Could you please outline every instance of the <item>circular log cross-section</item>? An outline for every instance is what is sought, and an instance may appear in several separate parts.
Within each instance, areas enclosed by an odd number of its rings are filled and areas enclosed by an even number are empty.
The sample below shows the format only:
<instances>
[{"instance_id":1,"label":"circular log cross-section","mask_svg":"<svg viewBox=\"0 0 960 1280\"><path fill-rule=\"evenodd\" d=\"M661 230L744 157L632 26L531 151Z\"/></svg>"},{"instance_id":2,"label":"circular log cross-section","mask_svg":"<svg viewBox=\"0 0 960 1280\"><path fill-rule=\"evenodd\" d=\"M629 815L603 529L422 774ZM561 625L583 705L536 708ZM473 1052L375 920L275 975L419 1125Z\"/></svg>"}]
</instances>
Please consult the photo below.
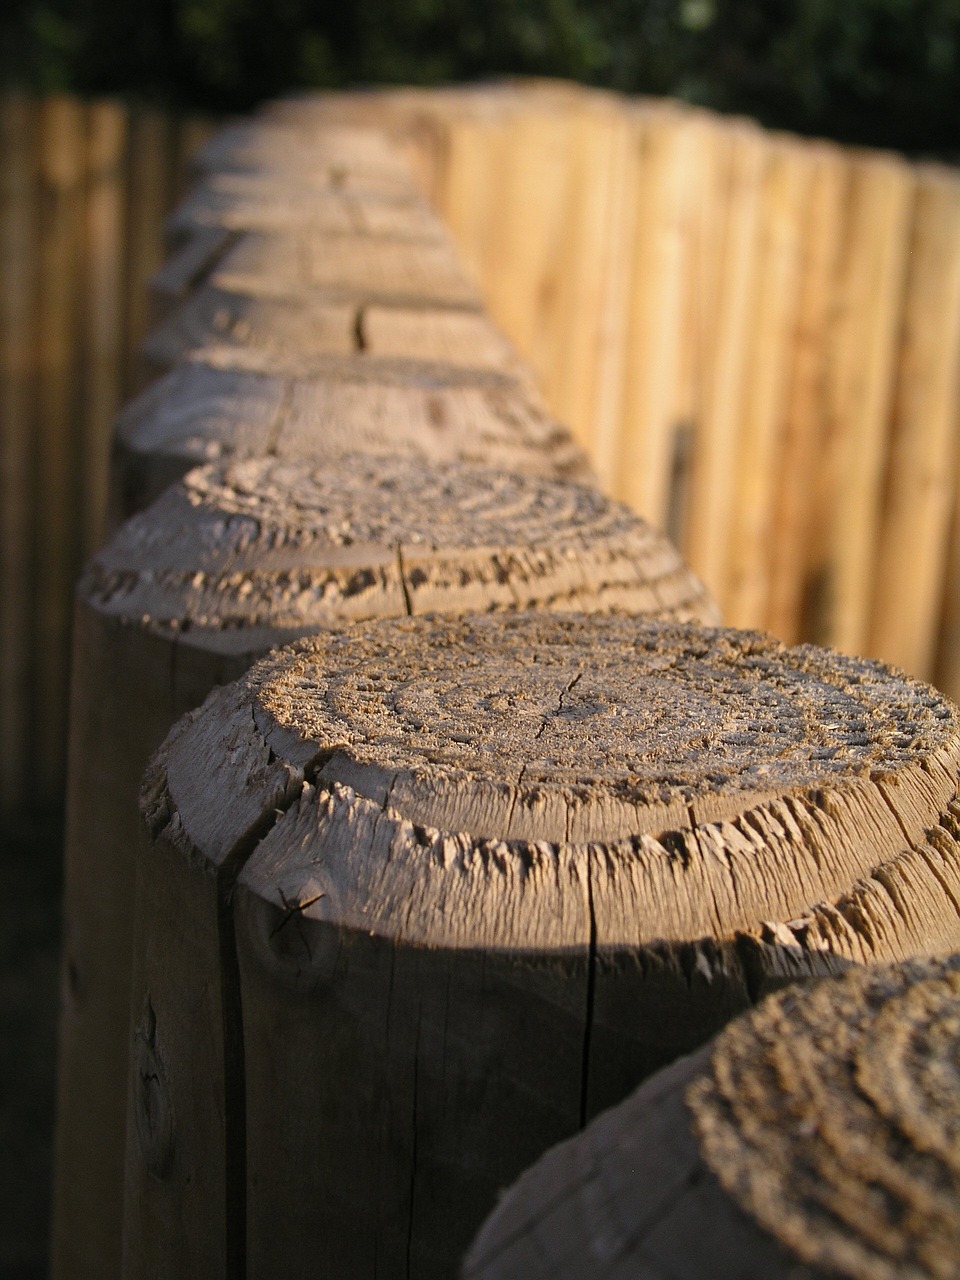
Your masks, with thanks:
<instances>
[{"instance_id":1,"label":"circular log cross-section","mask_svg":"<svg viewBox=\"0 0 960 1280\"><path fill-rule=\"evenodd\" d=\"M576 1138L548 1152L505 1196L471 1249L463 1272L467 1280L599 1280L613 1276L653 1280L737 1280L746 1275L774 1280L946 1280L956 1276L960 1247L960 957L940 962L912 962L895 968L859 969L800 993L780 992L720 1034L713 1046L660 1073Z\"/></svg>"},{"instance_id":2,"label":"circular log cross-section","mask_svg":"<svg viewBox=\"0 0 960 1280\"><path fill-rule=\"evenodd\" d=\"M59 1276L98 1275L106 1257L118 1260L131 962L135 934L134 857L139 831L136 798L146 763L178 716L199 705L213 686L234 679L273 646L343 620L522 606L582 610L616 609L666 618L714 619L715 607L672 546L627 510L580 485L462 465L431 468L411 459L358 456L315 466L265 459L197 470L120 530L86 569L76 603L65 888L65 992L61 1030L56 1238Z\"/></svg>"},{"instance_id":3,"label":"circular log cross-section","mask_svg":"<svg viewBox=\"0 0 960 1280\"><path fill-rule=\"evenodd\" d=\"M280 124L264 120L252 120L222 127L202 148L194 162L201 174L248 175L253 179L290 179L302 190L335 191L373 195L411 192L416 187L410 165L381 129L311 122L298 126L292 123Z\"/></svg>"},{"instance_id":4,"label":"circular log cross-section","mask_svg":"<svg viewBox=\"0 0 960 1280\"><path fill-rule=\"evenodd\" d=\"M128 1149L128 1205L167 1199L173 1216L187 1187L203 1207L222 1206L226 1241L244 1235L250 1271L310 1276L319 1239L330 1276L449 1275L502 1188L536 1157L661 1066L706 1040L772 981L960 946L955 801L960 743L956 709L931 690L877 664L747 633L598 616L522 613L360 624L280 650L178 727L155 759L143 794L155 874L175 888L179 904L142 923L146 960L135 978L134 1005L151 1011L180 1123L166 1181L147 1180L143 1155ZM158 1272L183 1270L192 1232L154 1230L158 1217L128 1215L128 1256L149 1257ZM212 1061L200 1049L220 1027ZM211 1150L226 1152L222 1171L210 1165Z\"/></svg>"},{"instance_id":5,"label":"circular log cross-section","mask_svg":"<svg viewBox=\"0 0 960 1280\"><path fill-rule=\"evenodd\" d=\"M217 347L193 354L129 403L118 417L113 463L111 503L115 524L145 506L192 467L210 462L270 455L288 459L328 459L361 450L373 454L404 454L434 463L462 460L522 473L586 479L591 473L586 457L565 428L551 419L527 379L496 371L363 355L341 357L287 353L281 365L266 354L233 347Z\"/></svg>"}]
</instances>

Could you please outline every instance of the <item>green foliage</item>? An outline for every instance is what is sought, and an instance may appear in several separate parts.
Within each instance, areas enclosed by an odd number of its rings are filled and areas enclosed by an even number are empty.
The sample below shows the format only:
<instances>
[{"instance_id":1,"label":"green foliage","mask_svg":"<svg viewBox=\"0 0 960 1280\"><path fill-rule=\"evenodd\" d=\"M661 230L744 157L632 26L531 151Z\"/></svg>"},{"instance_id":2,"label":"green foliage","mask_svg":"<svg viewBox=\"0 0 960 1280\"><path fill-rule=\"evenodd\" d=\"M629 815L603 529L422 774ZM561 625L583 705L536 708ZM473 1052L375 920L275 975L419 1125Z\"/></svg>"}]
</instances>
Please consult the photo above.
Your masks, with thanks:
<instances>
[{"instance_id":1,"label":"green foliage","mask_svg":"<svg viewBox=\"0 0 960 1280\"><path fill-rule=\"evenodd\" d=\"M960 0L614 0L303 0L142 0L127 6L112 0L5 0L0 37L0 77L41 90L69 88L82 92L119 92L206 110L243 109L284 90L389 82L432 84L508 74L558 75L633 92L672 94L725 110L749 113L772 125L912 151L958 153L957 108L960 101Z\"/></svg>"}]
</instances>

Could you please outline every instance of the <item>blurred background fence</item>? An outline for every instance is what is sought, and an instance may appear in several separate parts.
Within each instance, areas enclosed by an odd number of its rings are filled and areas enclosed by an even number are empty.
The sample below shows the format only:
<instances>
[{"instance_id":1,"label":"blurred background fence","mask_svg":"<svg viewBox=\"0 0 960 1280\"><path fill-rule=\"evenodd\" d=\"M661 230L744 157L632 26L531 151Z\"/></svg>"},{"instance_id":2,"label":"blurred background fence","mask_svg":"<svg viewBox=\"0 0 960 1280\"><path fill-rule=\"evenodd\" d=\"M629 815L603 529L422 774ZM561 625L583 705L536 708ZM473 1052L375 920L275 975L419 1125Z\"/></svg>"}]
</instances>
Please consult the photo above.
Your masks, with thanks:
<instances>
[{"instance_id":1,"label":"blurred background fence","mask_svg":"<svg viewBox=\"0 0 960 1280\"><path fill-rule=\"evenodd\" d=\"M716 594L729 622L885 658L960 697L960 171L765 131L753 123L678 105L547 82L329 96L314 101L318 115L379 122L402 141L486 296L491 312L537 372L549 404L588 447L606 487L668 530ZM163 218L187 183L190 155L211 127L201 121L128 110L113 102L13 97L3 100L0 211L0 518L3 530L0 605L0 805L7 809L60 798L70 597L74 573L100 537L111 418L138 382L137 348L149 315L147 283L162 254Z\"/></svg>"}]
</instances>

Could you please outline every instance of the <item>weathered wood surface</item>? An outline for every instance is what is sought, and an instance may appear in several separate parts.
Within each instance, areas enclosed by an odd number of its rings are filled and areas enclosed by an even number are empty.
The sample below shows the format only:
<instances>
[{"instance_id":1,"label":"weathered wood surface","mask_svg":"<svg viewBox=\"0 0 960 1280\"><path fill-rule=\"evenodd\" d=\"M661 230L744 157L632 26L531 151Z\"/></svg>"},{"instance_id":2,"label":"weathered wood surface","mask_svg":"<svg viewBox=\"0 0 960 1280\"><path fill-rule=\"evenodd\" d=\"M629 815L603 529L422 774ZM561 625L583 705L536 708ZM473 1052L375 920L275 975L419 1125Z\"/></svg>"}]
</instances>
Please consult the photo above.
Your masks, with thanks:
<instances>
[{"instance_id":1,"label":"weathered wood surface","mask_svg":"<svg viewBox=\"0 0 960 1280\"><path fill-rule=\"evenodd\" d=\"M465 465L428 468L415 459L354 456L313 466L267 459L198 470L121 530L88 567L80 584L76 614L65 889L65 1004L61 1026L56 1244L59 1275L74 1277L118 1271L131 962L134 936L134 853L138 838L137 792L145 764L175 720L277 643L346 619L524 606L564 609L616 609L668 618L715 619L715 607L671 545L624 508L579 485Z\"/></svg>"},{"instance_id":2,"label":"weathered wood surface","mask_svg":"<svg viewBox=\"0 0 960 1280\"><path fill-rule=\"evenodd\" d=\"M144 794L157 906L142 898L139 934L157 959L136 968L134 1006L150 1004L174 1117L199 1093L212 1099L203 1128L174 1126L167 1179L151 1179L137 1141L128 1146L127 1272L191 1274L192 1235L244 1241L248 1274L314 1275L319 1239L328 1275L449 1275L500 1189L536 1156L668 1062L701 1043L769 986L797 977L958 947L960 936L956 787L960 740L956 709L932 691L878 665L808 648L790 650L755 634L598 617L522 614L362 623L274 654L177 728L154 760ZM166 889L205 903L203 933L158 941L150 923L178 916ZM212 1010L200 1007L198 991L222 991L223 1059L194 1051ZM213 972L191 952L220 938Z\"/></svg>"},{"instance_id":3,"label":"weathered wood surface","mask_svg":"<svg viewBox=\"0 0 960 1280\"><path fill-rule=\"evenodd\" d=\"M293 177L302 190L337 191L367 195L409 193L413 180L408 163L381 129L310 122L300 125L253 119L224 127L204 145L194 161L200 174L244 174L281 179Z\"/></svg>"},{"instance_id":4,"label":"weathered wood surface","mask_svg":"<svg viewBox=\"0 0 960 1280\"><path fill-rule=\"evenodd\" d=\"M897 968L858 970L800 993L781 993L722 1033L713 1046L655 1076L625 1103L598 1119L583 1134L546 1154L508 1193L473 1244L462 1274L469 1280L604 1280L614 1277L660 1280L736 1280L747 1275L773 1280L942 1280L955 1275L960 1248L960 1056L960 963L955 957L943 962L916 962Z\"/></svg>"},{"instance_id":5,"label":"weathered wood surface","mask_svg":"<svg viewBox=\"0 0 960 1280\"><path fill-rule=\"evenodd\" d=\"M448 235L410 178L408 189L379 195L360 194L335 188L317 191L303 185L298 174L288 177L212 173L196 186L168 219L168 233L175 244L190 239L202 230L255 231L270 233L298 231L308 227L319 233L344 235L350 233L404 239L443 238Z\"/></svg>"},{"instance_id":6,"label":"weathered wood surface","mask_svg":"<svg viewBox=\"0 0 960 1280\"><path fill-rule=\"evenodd\" d=\"M449 242L428 234L421 240L389 238L352 233L334 235L307 228L294 232L232 232L213 228L198 233L153 277L153 290L167 307L201 283L208 282L222 288L269 297L290 298L321 296L328 300L350 300L440 305L477 308L482 304L475 285L467 279Z\"/></svg>"},{"instance_id":7,"label":"weathered wood surface","mask_svg":"<svg viewBox=\"0 0 960 1280\"><path fill-rule=\"evenodd\" d=\"M217 460L272 454L282 458L325 458L360 449L373 453L408 453L435 462L463 459L521 472L586 478L590 473L586 458L564 427L550 419L527 379L495 371L400 359L381 359L363 354L345 357L288 353L280 366L273 353L219 346L190 356L126 406L118 417L112 478L114 524L143 507L194 465Z\"/></svg>"},{"instance_id":8,"label":"weathered wood surface","mask_svg":"<svg viewBox=\"0 0 960 1280\"><path fill-rule=\"evenodd\" d=\"M273 355L280 363L290 350L347 355L358 351L377 356L434 361L471 368L520 371L520 363L513 347L481 311L472 309L371 305L360 302L313 300L290 301L229 291L201 284L153 328L143 347L144 360L155 370L163 373L190 352L225 342Z\"/></svg>"}]
</instances>

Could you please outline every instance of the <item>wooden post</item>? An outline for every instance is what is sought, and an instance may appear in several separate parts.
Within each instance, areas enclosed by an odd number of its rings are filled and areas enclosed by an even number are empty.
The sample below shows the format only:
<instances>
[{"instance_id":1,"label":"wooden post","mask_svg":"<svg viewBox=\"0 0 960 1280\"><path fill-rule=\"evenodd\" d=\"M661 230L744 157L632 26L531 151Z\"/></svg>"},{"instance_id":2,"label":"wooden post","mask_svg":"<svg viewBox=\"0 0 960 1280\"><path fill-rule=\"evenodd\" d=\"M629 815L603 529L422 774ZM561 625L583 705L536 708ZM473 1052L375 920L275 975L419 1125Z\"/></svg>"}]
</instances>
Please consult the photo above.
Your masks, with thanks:
<instances>
[{"instance_id":1,"label":"wooden post","mask_svg":"<svg viewBox=\"0 0 960 1280\"><path fill-rule=\"evenodd\" d=\"M133 852L137 843L137 788L148 758L177 718L275 644L345 619L524 606L595 610L617 609L667 618L715 619L712 603L669 544L625 510L581 486L464 465L430 469L416 459L354 457L310 467L266 459L196 472L125 526L88 567L77 592L65 887L65 987L60 1049L54 1275L65 1279L118 1273L131 966L134 936Z\"/></svg>"},{"instance_id":2,"label":"wooden post","mask_svg":"<svg viewBox=\"0 0 960 1280\"><path fill-rule=\"evenodd\" d=\"M159 373L165 372L190 353L223 342L273 356L279 365L290 350L343 355L361 352L380 357L439 362L460 367L520 371L519 359L509 343L481 311L441 307L368 304L362 301L286 300L228 291L202 284L152 329L143 347L144 360Z\"/></svg>"},{"instance_id":3,"label":"wooden post","mask_svg":"<svg viewBox=\"0 0 960 1280\"><path fill-rule=\"evenodd\" d=\"M168 233L177 245L204 231L224 229L228 231L295 232L308 227L321 234L361 233L415 240L444 238L444 230L415 188L411 179L408 189L373 196L346 192L338 185L318 190L305 186L295 177L262 177L253 175L212 174L194 188L168 219Z\"/></svg>"},{"instance_id":4,"label":"wooden post","mask_svg":"<svg viewBox=\"0 0 960 1280\"><path fill-rule=\"evenodd\" d=\"M30 802L36 782L31 779L32 691L31 669L35 648L30 550L33 538L33 407L38 371L36 345L37 323L36 276L38 261L36 230L38 202L37 143L37 111L29 99L18 94L5 94L0 100L3 164L0 170L0 412L3 425L0 435L0 686L0 811L8 815Z\"/></svg>"},{"instance_id":5,"label":"wooden post","mask_svg":"<svg viewBox=\"0 0 960 1280\"><path fill-rule=\"evenodd\" d=\"M360 449L384 454L407 451L435 462L460 458L526 472L582 477L590 475L586 460L565 429L550 420L525 379L495 371L365 356L297 358L289 353L283 365L252 351L215 347L185 360L130 403L118 418L114 463L112 512L121 519L143 507L192 466L217 458L265 455L314 458Z\"/></svg>"},{"instance_id":6,"label":"wooden post","mask_svg":"<svg viewBox=\"0 0 960 1280\"><path fill-rule=\"evenodd\" d=\"M329 190L333 185L348 193L373 195L409 194L413 186L410 166L381 132L361 127L320 125L298 128L290 124L279 125L260 119L240 122L220 129L197 154L196 165L201 174L251 174L266 178L294 178L302 190Z\"/></svg>"},{"instance_id":7,"label":"wooden post","mask_svg":"<svg viewBox=\"0 0 960 1280\"><path fill-rule=\"evenodd\" d=\"M182 359L203 348L225 342L281 358L291 349L346 355L358 349L357 327L360 310L355 303L320 300L293 302L224 290L209 284L202 284L192 289L153 326L142 347L144 363L154 375L169 371Z\"/></svg>"},{"instance_id":8,"label":"wooden post","mask_svg":"<svg viewBox=\"0 0 960 1280\"><path fill-rule=\"evenodd\" d=\"M361 235L334 238L311 234L271 236L252 232L242 235L209 275L210 282L222 288L274 297L294 298L310 291L334 300L362 294L366 301L407 302L415 306L425 301L438 305L479 308L481 303L474 287L466 280L449 241L396 241Z\"/></svg>"},{"instance_id":9,"label":"wooden post","mask_svg":"<svg viewBox=\"0 0 960 1280\"><path fill-rule=\"evenodd\" d=\"M712 1047L665 1070L578 1137L548 1153L508 1193L477 1237L463 1270L464 1280L585 1280L599 1274L648 1277L657 1280L730 1280L747 1275L779 1280L795 1277L946 1275L960 1248L960 1182L955 1137L960 1116L954 1087L958 1042L955 1012L960 989L959 961L953 958L870 971L855 970L839 980L774 997L721 1034Z\"/></svg>"},{"instance_id":10,"label":"wooden post","mask_svg":"<svg viewBox=\"0 0 960 1280\"><path fill-rule=\"evenodd\" d=\"M960 756L958 712L932 691L878 665L812 649L789 650L757 634L645 623L616 617L524 613L360 623L277 652L175 729L152 764L143 795L148 831L133 1006L141 1012L128 1127L126 1274L224 1275L230 1266L294 1276L314 1275L318 1240L330 1275L449 1275L502 1187L544 1149L628 1093L646 1075L702 1042L773 982L958 945L955 797Z\"/></svg>"}]
</instances>

